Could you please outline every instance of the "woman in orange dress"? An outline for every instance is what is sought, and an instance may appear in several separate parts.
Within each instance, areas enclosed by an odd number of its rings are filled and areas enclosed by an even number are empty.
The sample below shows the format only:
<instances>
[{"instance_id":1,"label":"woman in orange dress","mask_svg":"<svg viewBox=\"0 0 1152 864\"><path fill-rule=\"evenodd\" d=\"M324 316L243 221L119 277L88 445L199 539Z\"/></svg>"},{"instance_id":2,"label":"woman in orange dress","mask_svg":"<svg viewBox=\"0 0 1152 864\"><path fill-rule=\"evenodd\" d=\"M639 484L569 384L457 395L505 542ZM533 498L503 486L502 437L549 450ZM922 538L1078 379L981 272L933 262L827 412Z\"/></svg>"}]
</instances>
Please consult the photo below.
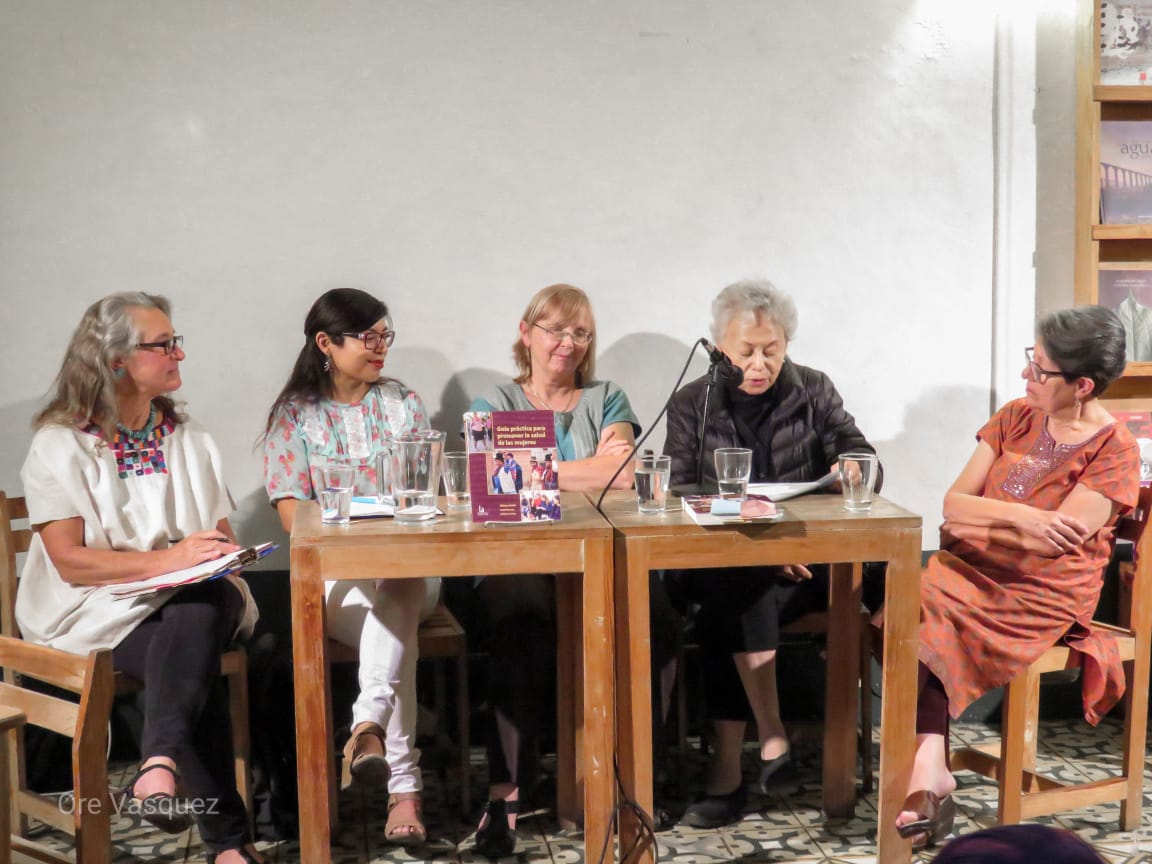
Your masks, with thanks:
<instances>
[{"instance_id":1,"label":"woman in orange dress","mask_svg":"<svg viewBox=\"0 0 1152 864\"><path fill-rule=\"evenodd\" d=\"M1116 665L1086 634L1112 547L1116 519L1136 505L1139 485L1139 453L1134 437L1100 405L1097 396L1124 371L1125 333L1115 313L1101 307L1080 307L1053 313L1039 322L1035 347L1026 350L1026 396L1005 405L978 433L978 448L945 496L940 550L922 572L917 751L908 796L896 822L902 836L914 838L914 848L934 843L951 832L955 809L950 795L956 785L947 763L948 719L958 717L979 695L1006 683L1062 638L1073 639L1085 655L1085 675L1103 673L1109 683L1085 706L1089 722L1097 722L1123 691L1123 679L1115 680Z\"/></svg>"}]
</instances>

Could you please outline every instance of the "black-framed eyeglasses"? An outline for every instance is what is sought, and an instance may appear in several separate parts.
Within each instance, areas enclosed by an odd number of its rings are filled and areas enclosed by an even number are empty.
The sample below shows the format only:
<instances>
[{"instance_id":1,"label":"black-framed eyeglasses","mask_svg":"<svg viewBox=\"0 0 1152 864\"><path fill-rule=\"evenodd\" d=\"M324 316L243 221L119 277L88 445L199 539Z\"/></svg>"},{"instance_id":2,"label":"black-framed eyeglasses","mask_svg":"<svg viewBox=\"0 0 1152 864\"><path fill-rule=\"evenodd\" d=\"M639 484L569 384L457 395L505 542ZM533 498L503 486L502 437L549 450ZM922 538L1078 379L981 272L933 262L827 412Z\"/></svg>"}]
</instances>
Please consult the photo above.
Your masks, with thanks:
<instances>
[{"instance_id":1,"label":"black-framed eyeglasses","mask_svg":"<svg viewBox=\"0 0 1152 864\"><path fill-rule=\"evenodd\" d=\"M1025 354L1029 369L1030 375L1037 383L1042 384L1046 382L1050 376L1058 376L1063 378L1067 381L1074 381L1078 376L1071 373L1067 373L1061 370L1050 370L1044 369L1038 366L1034 359L1034 346L1025 348Z\"/></svg>"},{"instance_id":2,"label":"black-framed eyeglasses","mask_svg":"<svg viewBox=\"0 0 1152 864\"><path fill-rule=\"evenodd\" d=\"M136 343L136 348L158 349L166 356L170 355L178 348L182 348L184 337L181 335L175 335L165 340Z\"/></svg>"},{"instance_id":3,"label":"black-framed eyeglasses","mask_svg":"<svg viewBox=\"0 0 1152 864\"><path fill-rule=\"evenodd\" d=\"M390 347L393 343L396 334L394 330L386 330L382 332L374 330L369 330L360 332L347 332L341 333L342 336L351 337L358 339L364 344L365 348L371 351L379 350L380 346Z\"/></svg>"},{"instance_id":4,"label":"black-framed eyeglasses","mask_svg":"<svg viewBox=\"0 0 1152 864\"><path fill-rule=\"evenodd\" d=\"M563 342L565 338L570 339L574 345L583 347L589 345L593 335L592 331L582 329L570 330L552 327L547 327L537 323L533 325L546 333L550 338L558 343Z\"/></svg>"}]
</instances>

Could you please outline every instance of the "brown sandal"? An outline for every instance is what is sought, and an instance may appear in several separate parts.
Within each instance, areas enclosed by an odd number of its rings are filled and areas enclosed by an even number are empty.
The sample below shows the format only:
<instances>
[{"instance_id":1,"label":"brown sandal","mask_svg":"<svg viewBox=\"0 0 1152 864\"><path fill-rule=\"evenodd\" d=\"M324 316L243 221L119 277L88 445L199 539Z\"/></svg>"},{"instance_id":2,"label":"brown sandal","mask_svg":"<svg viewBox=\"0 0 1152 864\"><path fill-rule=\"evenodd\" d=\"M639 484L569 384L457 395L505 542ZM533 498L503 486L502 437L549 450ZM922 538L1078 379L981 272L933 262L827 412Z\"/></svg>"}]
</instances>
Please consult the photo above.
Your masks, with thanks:
<instances>
[{"instance_id":1,"label":"brown sandal","mask_svg":"<svg viewBox=\"0 0 1152 864\"><path fill-rule=\"evenodd\" d=\"M358 724L343 751L353 781L364 785L379 786L387 784L390 776L390 770L385 754L385 732L379 725L369 722Z\"/></svg>"},{"instance_id":2,"label":"brown sandal","mask_svg":"<svg viewBox=\"0 0 1152 864\"><path fill-rule=\"evenodd\" d=\"M427 835L426 829L420 820L422 809L421 792L403 792L389 795L388 800L388 816L385 828L385 836L387 840L401 846L412 846L419 845L425 842ZM412 801L414 806L415 814L414 818L406 819L398 815L398 805L405 801Z\"/></svg>"},{"instance_id":3,"label":"brown sandal","mask_svg":"<svg viewBox=\"0 0 1152 864\"><path fill-rule=\"evenodd\" d=\"M930 790L920 790L909 795L900 810L916 812L921 818L897 827L898 833L905 838L913 838L912 850L918 850L933 846L945 838L952 832L956 813L955 803L951 795L940 797Z\"/></svg>"}]
</instances>

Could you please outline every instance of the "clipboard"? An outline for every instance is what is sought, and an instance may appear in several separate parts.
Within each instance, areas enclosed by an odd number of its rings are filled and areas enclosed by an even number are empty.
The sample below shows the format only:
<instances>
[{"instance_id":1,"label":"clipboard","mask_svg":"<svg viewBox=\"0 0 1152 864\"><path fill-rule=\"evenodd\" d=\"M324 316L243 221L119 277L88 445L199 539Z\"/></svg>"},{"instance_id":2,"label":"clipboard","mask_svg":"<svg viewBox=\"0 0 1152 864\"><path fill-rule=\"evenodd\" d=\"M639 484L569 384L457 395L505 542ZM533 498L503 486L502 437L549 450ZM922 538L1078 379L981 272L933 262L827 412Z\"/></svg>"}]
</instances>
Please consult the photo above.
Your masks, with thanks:
<instances>
[{"instance_id":1,"label":"clipboard","mask_svg":"<svg viewBox=\"0 0 1152 864\"><path fill-rule=\"evenodd\" d=\"M153 594L164 590L216 579L238 572L255 563L277 549L279 545L269 542L239 550L226 556L191 567L142 580L117 585L110 591L114 599L129 599Z\"/></svg>"}]
</instances>

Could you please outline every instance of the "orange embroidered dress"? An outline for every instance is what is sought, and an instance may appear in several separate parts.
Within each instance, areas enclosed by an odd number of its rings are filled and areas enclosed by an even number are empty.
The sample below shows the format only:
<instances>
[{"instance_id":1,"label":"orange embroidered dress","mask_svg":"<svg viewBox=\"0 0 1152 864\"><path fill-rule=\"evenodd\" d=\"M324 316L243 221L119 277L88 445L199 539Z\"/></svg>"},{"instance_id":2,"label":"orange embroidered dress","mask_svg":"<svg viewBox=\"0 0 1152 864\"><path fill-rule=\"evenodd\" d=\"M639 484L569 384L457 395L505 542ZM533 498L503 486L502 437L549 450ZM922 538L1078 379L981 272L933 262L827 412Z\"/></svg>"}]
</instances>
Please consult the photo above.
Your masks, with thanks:
<instances>
[{"instance_id":1,"label":"orange embroidered dress","mask_svg":"<svg viewBox=\"0 0 1152 864\"><path fill-rule=\"evenodd\" d=\"M1006 683L1063 637L1084 656L1085 716L1095 724L1123 693L1123 677L1113 642L1092 637L1088 626L1097 604L1104 569L1110 557L1115 523L1114 517L1082 546L1055 559L985 541L958 540L942 533L941 551L931 558L922 575L919 659L943 682L954 719L981 694ZM1045 415L1019 399L1004 406L977 434L997 454L981 495L989 499L1025 503L1044 510L1055 510L1079 483L1118 503L1122 514L1136 506L1139 488L1139 456L1136 441L1122 424L1113 423L1078 445L1058 445L1047 432Z\"/></svg>"}]
</instances>

